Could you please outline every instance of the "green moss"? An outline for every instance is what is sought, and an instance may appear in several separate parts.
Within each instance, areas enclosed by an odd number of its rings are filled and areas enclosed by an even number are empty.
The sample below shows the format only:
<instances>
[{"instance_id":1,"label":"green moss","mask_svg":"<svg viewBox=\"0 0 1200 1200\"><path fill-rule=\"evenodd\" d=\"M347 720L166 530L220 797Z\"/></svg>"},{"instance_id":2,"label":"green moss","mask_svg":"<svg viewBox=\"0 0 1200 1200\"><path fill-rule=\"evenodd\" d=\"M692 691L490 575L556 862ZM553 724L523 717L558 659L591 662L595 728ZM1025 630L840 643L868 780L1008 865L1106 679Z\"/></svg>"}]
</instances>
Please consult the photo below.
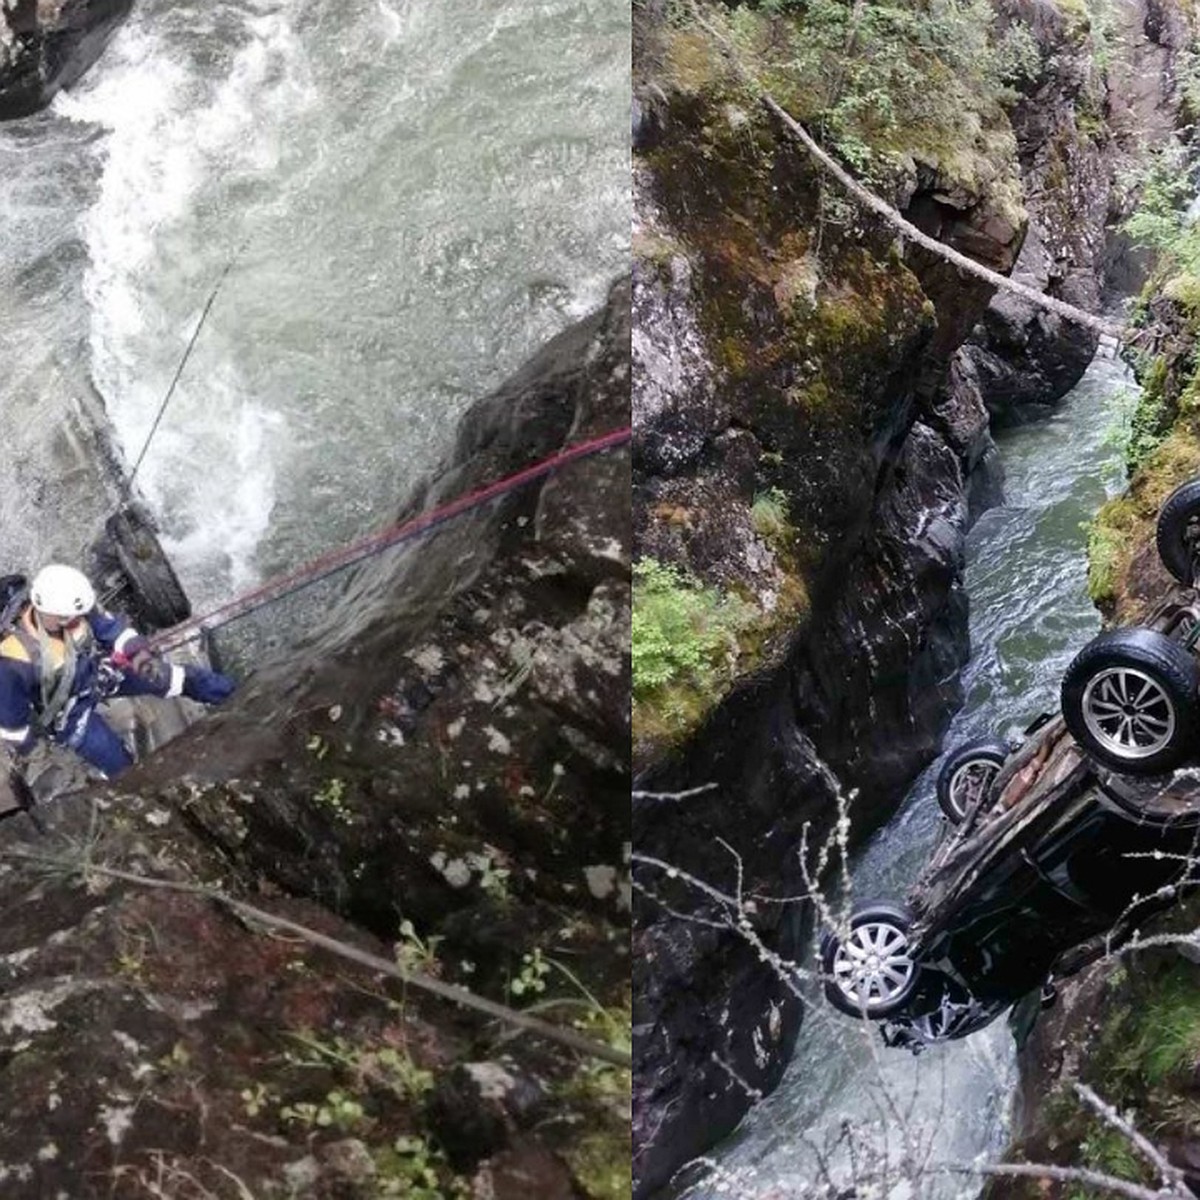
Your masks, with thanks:
<instances>
[{"instance_id":1,"label":"green moss","mask_svg":"<svg viewBox=\"0 0 1200 1200\"><path fill-rule=\"evenodd\" d=\"M702 584L682 571L646 558L635 564L632 640L634 691L632 712L635 743L644 752L675 744L696 728L739 678L758 667L781 636L797 631L810 610L809 591L794 554L795 532L788 524L775 545L783 578L770 613L765 613L749 600Z\"/></svg>"},{"instance_id":2,"label":"green moss","mask_svg":"<svg viewBox=\"0 0 1200 1200\"><path fill-rule=\"evenodd\" d=\"M789 405L801 410L810 417L817 416L830 410L834 398L826 381L819 379L805 386L791 387L785 392L785 399Z\"/></svg>"},{"instance_id":3,"label":"green moss","mask_svg":"<svg viewBox=\"0 0 1200 1200\"><path fill-rule=\"evenodd\" d=\"M639 229L632 234L631 249L633 257L639 261L648 263L663 269L676 257L684 253L681 245L676 241L660 233Z\"/></svg>"},{"instance_id":4,"label":"green moss","mask_svg":"<svg viewBox=\"0 0 1200 1200\"><path fill-rule=\"evenodd\" d=\"M1200 472L1200 428L1195 417L1178 421L1159 444L1146 455L1131 480L1129 491L1100 508L1089 530L1088 545L1089 564L1088 577L1089 594L1105 613L1120 623L1135 623L1144 617L1148 601L1131 596L1131 566L1139 551L1153 543L1157 514L1168 495L1177 486Z\"/></svg>"},{"instance_id":5,"label":"green moss","mask_svg":"<svg viewBox=\"0 0 1200 1200\"><path fill-rule=\"evenodd\" d=\"M1167 367L1166 359L1160 356L1155 359L1144 375L1143 388L1132 416L1125 456L1127 472L1131 477L1165 438L1174 415L1166 395Z\"/></svg>"},{"instance_id":6,"label":"green moss","mask_svg":"<svg viewBox=\"0 0 1200 1200\"><path fill-rule=\"evenodd\" d=\"M1200 276L1190 272L1182 272L1169 279L1162 287L1162 295L1176 304L1186 315L1194 329L1200 317Z\"/></svg>"},{"instance_id":7,"label":"green moss","mask_svg":"<svg viewBox=\"0 0 1200 1200\"><path fill-rule=\"evenodd\" d=\"M632 1177L628 1127L622 1136L612 1133L587 1133L565 1151L565 1156L574 1174L588 1196L600 1200L627 1200L632 1190Z\"/></svg>"},{"instance_id":8,"label":"green moss","mask_svg":"<svg viewBox=\"0 0 1200 1200\"><path fill-rule=\"evenodd\" d=\"M1116 601L1116 590L1127 547L1127 538L1119 530L1119 525L1126 523L1114 512L1109 512L1110 505L1102 509L1090 527L1087 547L1088 563L1087 584L1089 596L1092 602L1103 609L1110 607Z\"/></svg>"}]
</instances>

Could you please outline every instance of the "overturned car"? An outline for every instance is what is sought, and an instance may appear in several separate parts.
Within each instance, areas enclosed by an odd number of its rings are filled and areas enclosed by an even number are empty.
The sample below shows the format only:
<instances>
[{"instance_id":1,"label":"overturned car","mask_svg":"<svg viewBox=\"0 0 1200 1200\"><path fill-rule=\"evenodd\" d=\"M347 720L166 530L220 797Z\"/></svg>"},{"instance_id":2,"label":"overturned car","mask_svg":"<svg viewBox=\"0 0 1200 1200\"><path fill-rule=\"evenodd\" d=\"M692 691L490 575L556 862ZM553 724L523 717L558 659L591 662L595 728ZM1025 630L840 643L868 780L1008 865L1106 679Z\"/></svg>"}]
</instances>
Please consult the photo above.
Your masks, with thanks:
<instances>
[{"instance_id":1,"label":"overturned car","mask_svg":"<svg viewBox=\"0 0 1200 1200\"><path fill-rule=\"evenodd\" d=\"M1174 491L1159 513L1158 550L1170 573L1187 588L1153 612L1145 627L1102 632L1077 655L1062 680L1062 715L1042 714L1017 745L992 738L962 746L945 757L936 791L948 832L903 903L880 901L858 907L841 929L822 938L821 957L827 1001L844 1014L879 1022L886 1044L919 1050L927 1043L965 1036L985 1026L1020 1000L1049 1002L1054 980L1066 977L1120 944L1154 912L1166 908L1197 880L1192 864L1200 853L1200 776L1176 769L1200 760L1200 555L1200 479Z\"/></svg>"}]
</instances>

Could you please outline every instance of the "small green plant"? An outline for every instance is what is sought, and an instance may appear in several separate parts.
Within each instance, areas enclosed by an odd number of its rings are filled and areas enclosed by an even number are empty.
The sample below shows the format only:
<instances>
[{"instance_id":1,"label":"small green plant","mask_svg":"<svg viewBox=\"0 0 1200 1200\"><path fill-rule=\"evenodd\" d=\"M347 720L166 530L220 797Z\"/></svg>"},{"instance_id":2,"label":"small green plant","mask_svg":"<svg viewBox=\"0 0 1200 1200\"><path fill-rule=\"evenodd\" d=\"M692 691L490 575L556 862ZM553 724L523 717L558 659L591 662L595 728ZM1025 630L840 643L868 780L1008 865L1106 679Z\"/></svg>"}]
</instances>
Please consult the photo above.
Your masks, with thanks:
<instances>
[{"instance_id":1,"label":"small green plant","mask_svg":"<svg viewBox=\"0 0 1200 1200\"><path fill-rule=\"evenodd\" d=\"M419 1098L433 1086L433 1075L420 1067L403 1051L393 1046L358 1046L341 1037L326 1041L304 1033L292 1033L291 1038L300 1046L303 1053L288 1052L288 1060L302 1067L328 1066L333 1065L349 1072L358 1083L365 1081L388 1090L401 1099Z\"/></svg>"},{"instance_id":2,"label":"small green plant","mask_svg":"<svg viewBox=\"0 0 1200 1200\"><path fill-rule=\"evenodd\" d=\"M391 1090L399 1099L417 1100L432 1089L434 1081L433 1073L418 1066L409 1055L393 1047L386 1047L362 1058L361 1063L364 1070L370 1072L377 1082Z\"/></svg>"},{"instance_id":3,"label":"small green plant","mask_svg":"<svg viewBox=\"0 0 1200 1200\"><path fill-rule=\"evenodd\" d=\"M399 927L399 940L394 947L394 956L398 965L407 970L418 972L434 977L441 976L442 965L437 955L437 946L445 939L436 935L432 935L425 939L421 938L410 920L403 919Z\"/></svg>"},{"instance_id":4,"label":"small green plant","mask_svg":"<svg viewBox=\"0 0 1200 1200\"><path fill-rule=\"evenodd\" d=\"M545 959L540 948L535 947L532 951L522 956L522 965L518 975L509 982L508 989L514 997L527 997L544 992L546 988L546 977L551 969L550 963Z\"/></svg>"},{"instance_id":5,"label":"small green plant","mask_svg":"<svg viewBox=\"0 0 1200 1200\"><path fill-rule=\"evenodd\" d=\"M343 824L350 825L355 824L356 818L345 802L346 784L341 778L333 777L326 781L313 797L315 803Z\"/></svg>"},{"instance_id":6,"label":"small green plant","mask_svg":"<svg viewBox=\"0 0 1200 1200\"><path fill-rule=\"evenodd\" d=\"M751 510L751 520L756 533L770 542L780 541L791 533L788 499L785 493L779 488L775 487L757 495L754 500Z\"/></svg>"},{"instance_id":7,"label":"small green plant","mask_svg":"<svg viewBox=\"0 0 1200 1200\"><path fill-rule=\"evenodd\" d=\"M1150 1177L1147 1165L1141 1157L1128 1137L1120 1131L1107 1126L1096 1126L1080 1144L1080 1153L1083 1164L1110 1176L1135 1182L1149 1181Z\"/></svg>"},{"instance_id":8,"label":"small green plant","mask_svg":"<svg viewBox=\"0 0 1200 1200\"><path fill-rule=\"evenodd\" d=\"M510 871L498 863L490 849L485 846L485 852L466 854L465 859L469 867L478 872L478 882L481 889L487 894L500 901L509 900L509 887Z\"/></svg>"},{"instance_id":9,"label":"small green plant","mask_svg":"<svg viewBox=\"0 0 1200 1200\"><path fill-rule=\"evenodd\" d=\"M664 565L653 559L643 559L635 564L632 632L634 693L645 695L668 684L686 680L704 689L714 682L737 652L737 633L749 624L752 612L747 604L714 588L705 587L675 567Z\"/></svg>"},{"instance_id":10,"label":"small green plant","mask_svg":"<svg viewBox=\"0 0 1200 1200\"><path fill-rule=\"evenodd\" d=\"M313 734L308 739L306 743L306 749L312 753L320 761L327 757L330 751L330 745L318 734Z\"/></svg>"},{"instance_id":11,"label":"small green plant","mask_svg":"<svg viewBox=\"0 0 1200 1200\"><path fill-rule=\"evenodd\" d=\"M243 1089L240 1095L245 1113L249 1117L256 1117L265 1111L269 1107L278 1103L278 1095L265 1084L258 1082L249 1088Z\"/></svg>"},{"instance_id":12,"label":"small green plant","mask_svg":"<svg viewBox=\"0 0 1200 1200\"><path fill-rule=\"evenodd\" d=\"M303 1102L293 1105L287 1105L280 1109L280 1115L283 1120L308 1127L333 1128L343 1132L351 1132L362 1127L366 1120L364 1108L355 1098L340 1090L331 1090L321 1104Z\"/></svg>"},{"instance_id":13,"label":"small green plant","mask_svg":"<svg viewBox=\"0 0 1200 1200\"><path fill-rule=\"evenodd\" d=\"M396 1139L391 1146L376 1156L377 1177L375 1194L381 1198L411 1200L457 1200L470 1194L464 1181L455 1177L446 1178L447 1171L443 1154L425 1138L417 1136L405 1136Z\"/></svg>"}]
</instances>

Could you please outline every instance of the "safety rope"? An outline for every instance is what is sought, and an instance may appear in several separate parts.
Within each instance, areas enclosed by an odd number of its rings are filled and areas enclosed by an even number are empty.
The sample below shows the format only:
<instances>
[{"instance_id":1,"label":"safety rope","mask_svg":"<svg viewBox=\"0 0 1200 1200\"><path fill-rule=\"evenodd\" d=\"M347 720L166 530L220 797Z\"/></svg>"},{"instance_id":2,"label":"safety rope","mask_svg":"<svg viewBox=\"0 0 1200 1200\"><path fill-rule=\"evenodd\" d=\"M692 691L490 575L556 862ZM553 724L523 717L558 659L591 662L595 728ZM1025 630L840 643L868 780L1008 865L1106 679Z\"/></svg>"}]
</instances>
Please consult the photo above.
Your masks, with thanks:
<instances>
[{"instance_id":1,"label":"safety rope","mask_svg":"<svg viewBox=\"0 0 1200 1200\"><path fill-rule=\"evenodd\" d=\"M201 314L178 364L170 384L131 471L124 483L126 494L132 493L132 486L152 441L156 434L168 406L216 299L225 281L248 243L245 240L226 264L210 293Z\"/></svg>"},{"instance_id":2,"label":"safety rope","mask_svg":"<svg viewBox=\"0 0 1200 1200\"><path fill-rule=\"evenodd\" d=\"M631 426L626 426L571 446L497 481L479 488L418 516L319 557L297 571L276 578L199 616L188 619L151 639L155 648L164 652L180 647L210 631L223 627L257 610L314 585L394 546L423 536L444 523L531 483L558 472L569 464L616 448L631 441Z\"/></svg>"}]
</instances>

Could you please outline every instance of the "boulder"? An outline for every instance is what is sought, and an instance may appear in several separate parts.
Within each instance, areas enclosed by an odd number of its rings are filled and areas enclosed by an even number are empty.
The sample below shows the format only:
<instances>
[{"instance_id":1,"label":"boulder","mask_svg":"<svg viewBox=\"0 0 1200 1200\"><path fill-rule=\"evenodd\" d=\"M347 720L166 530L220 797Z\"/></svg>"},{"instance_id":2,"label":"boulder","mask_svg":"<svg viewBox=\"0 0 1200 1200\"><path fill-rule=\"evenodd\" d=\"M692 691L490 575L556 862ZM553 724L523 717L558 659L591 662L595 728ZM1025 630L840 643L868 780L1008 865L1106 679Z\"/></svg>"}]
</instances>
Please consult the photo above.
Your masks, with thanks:
<instances>
[{"instance_id":1,"label":"boulder","mask_svg":"<svg viewBox=\"0 0 1200 1200\"><path fill-rule=\"evenodd\" d=\"M0 9L0 121L28 116L45 107L59 90L71 87L99 58L112 35L132 10L133 0L9 0Z\"/></svg>"}]
</instances>

